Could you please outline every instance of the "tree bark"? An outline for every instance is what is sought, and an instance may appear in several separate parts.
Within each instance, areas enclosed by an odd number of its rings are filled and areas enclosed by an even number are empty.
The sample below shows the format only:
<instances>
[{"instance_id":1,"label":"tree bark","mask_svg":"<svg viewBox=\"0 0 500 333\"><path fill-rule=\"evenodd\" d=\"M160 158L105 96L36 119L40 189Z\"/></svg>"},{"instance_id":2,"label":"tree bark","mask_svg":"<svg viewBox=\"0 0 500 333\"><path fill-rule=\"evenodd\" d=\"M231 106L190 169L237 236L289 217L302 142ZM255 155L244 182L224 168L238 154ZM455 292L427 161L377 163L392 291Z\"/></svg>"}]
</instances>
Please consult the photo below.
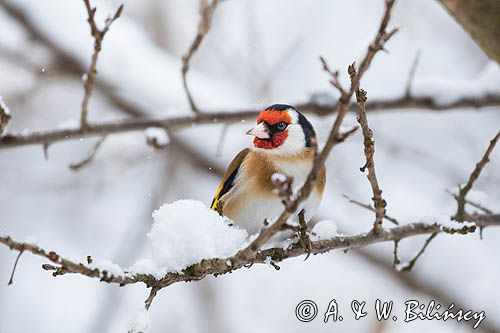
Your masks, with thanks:
<instances>
[{"instance_id":1,"label":"tree bark","mask_svg":"<svg viewBox=\"0 0 500 333\"><path fill-rule=\"evenodd\" d=\"M500 64L500 0L439 0L446 9L455 19L470 35L482 49L488 57Z\"/></svg>"}]
</instances>

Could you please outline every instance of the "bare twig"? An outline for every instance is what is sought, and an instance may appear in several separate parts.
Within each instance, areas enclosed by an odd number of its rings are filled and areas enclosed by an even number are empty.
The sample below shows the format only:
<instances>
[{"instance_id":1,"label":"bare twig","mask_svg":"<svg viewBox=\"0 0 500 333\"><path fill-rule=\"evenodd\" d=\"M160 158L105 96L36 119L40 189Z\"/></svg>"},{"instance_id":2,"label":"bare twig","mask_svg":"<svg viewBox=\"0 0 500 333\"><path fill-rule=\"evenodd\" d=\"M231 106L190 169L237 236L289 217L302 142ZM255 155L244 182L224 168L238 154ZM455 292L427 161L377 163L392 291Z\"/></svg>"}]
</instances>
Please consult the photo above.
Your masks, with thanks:
<instances>
[{"instance_id":1,"label":"bare twig","mask_svg":"<svg viewBox=\"0 0 500 333\"><path fill-rule=\"evenodd\" d=\"M150 310L149 309L152 303L154 298L156 297L157 293L160 289L159 287L152 287L150 291L150 293L148 297L145 302L145 306L146 310Z\"/></svg>"},{"instance_id":2,"label":"bare twig","mask_svg":"<svg viewBox=\"0 0 500 333\"><path fill-rule=\"evenodd\" d=\"M348 196L344 194L343 193L343 197L350 201L349 202L354 204L371 211L375 213L375 209L371 205L363 203L353 199ZM384 218L387 220L391 222L396 225L399 225L399 222L394 218L386 214L385 213Z\"/></svg>"},{"instance_id":3,"label":"bare twig","mask_svg":"<svg viewBox=\"0 0 500 333\"><path fill-rule=\"evenodd\" d=\"M394 4L394 0L386 0L386 8L377 34L374 40L368 49L366 54L360 65L357 73L352 77L349 91L341 93L337 109L337 116L330 132L329 136L321 153L315 155L313 166L306 181L299 191L297 197L285 209L273 224L267 228L263 228L257 237L250 243L248 247L240 251L237 256L240 258L247 258L251 257L275 234L281 230L288 220L296 211L301 203L308 198L316 183L320 171L333 147L339 143L339 139L340 128L348 108L352 95L358 90L360 80L370 65L375 55L378 51L382 50L385 43L396 31L396 28L390 32L386 32L386 28L389 20L392 8Z\"/></svg>"},{"instance_id":4,"label":"bare twig","mask_svg":"<svg viewBox=\"0 0 500 333\"><path fill-rule=\"evenodd\" d=\"M319 56L321 57L319 58L323 68L323 70L329 74L331 78L329 82L334 87L339 91L341 95L346 94L346 92L339 81L339 71L330 69L330 68L326 60L323 56Z\"/></svg>"},{"instance_id":5,"label":"bare twig","mask_svg":"<svg viewBox=\"0 0 500 333\"><path fill-rule=\"evenodd\" d=\"M411 91L413 82L418 65L421 52L420 53L420 49L416 54L413 62L409 72L407 83L405 91L405 95L407 98L411 98Z\"/></svg>"},{"instance_id":6,"label":"bare twig","mask_svg":"<svg viewBox=\"0 0 500 333\"><path fill-rule=\"evenodd\" d=\"M464 221L468 219L468 215L465 210L466 196L472 187L474 183L479 177L481 172L485 166L489 161L489 157L495 146L500 137L500 131L498 131L493 139L491 140L489 145L481 159L476 165L474 169L470 175L468 180L464 187L459 187L459 194L455 197L458 205L457 212L454 218L458 221Z\"/></svg>"},{"instance_id":7,"label":"bare twig","mask_svg":"<svg viewBox=\"0 0 500 333\"><path fill-rule=\"evenodd\" d=\"M88 21L90 28L92 37L94 38L94 50L89 67L85 75L84 88L84 97L81 106L81 125L82 131L86 131L88 128L88 122L87 118L88 112L88 106L94 85L95 77L97 73L97 65L98 57L102 47L102 42L112 23L121 16L123 8L123 4L119 6L113 17L108 17L105 22L105 26L102 30L98 28L95 19L96 7L92 8L90 4L90 0L83 0L88 14Z\"/></svg>"},{"instance_id":8,"label":"bare twig","mask_svg":"<svg viewBox=\"0 0 500 333\"><path fill-rule=\"evenodd\" d=\"M200 19L198 23L197 34L191 44L186 54L182 56L182 75L184 88L191 108L193 112L198 113L200 112L195 103L187 83L187 74L189 70L190 66L190 61L192 57L199 47L205 36L211 28L214 12L219 4L220 0L200 0L200 6L199 11Z\"/></svg>"},{"instance_id":9,"label":"bare twig","mask_svg":"<svg viewBox=\"0 0 500 333\"><path fill-rule=\"evenodd\" d=\"M397 266L398 271L411 271L416 263L416 262L424 252L427 247L434 238L436 237L437 233L432 233L427 239L421 249L413 259L409 262L401 266Z\"/></svg>"},{"instance_id":10,"label":"bare twig","mask_svg":"<svg viewBox=\"0 0 500 333\"><path fill-rule=\"evenodd\" d=\"M220 136L217 144L216 151L216 157L221 157L222 155L223 148L225 141L226 136L229 128L229 124L225 123L227 124L224 124L222 129L221 130Z\"/></svg>"},{"instance_id":11,"label":"bare twig","mask_svg":"<svg viewBox=\"0 0 500 333\"><path fill-rule=\"evenodd\" d=\"M13 268L11 274L8 284L9 285L13 284L13 280L14 276L17 266L19 260L24 251L19 251L19 253L15 260Z\"/></svg>"},{"instance_id":12,"label":"bare twig","mask_svg":"<svg viewBox=\"0 0 500 333\"><path fill-rule=\"evenodd\" d=\"M88 154L87 157L82 160L78 162L73 163L69 165L69 168L74 171L78 171L89 163L93 160L98 150L106 138L106 136L103 136L94 144L91 150Z\"/></svg>"},{"instance_id":13,"label":"bare twig","mask_svg":"<svg viewBox=\"0 0 500 333\"><path fill-rule=\"evenodd\" d=\"M400 260L398 254L398 250L399 240L395 240L394 242L393 257L393 265L392 263L393 268L395 268L400 264Z\"/></svg>"},{"instance_id":14,"label":"bare twig","mask_svg":"<svg viewBox=\"0 0 500 333\"><path fill-rule=\"evenodd\" d=\"M359 107L359 111L357 119L362 129L363 137L364 153L366 161L364 166L360 167L360 171L363 172L367 169L368 173L367 177L370 183L373 195L372 200L374 204L375 216L375 220L373 224L373 231L376 233L382 229L382 221L386 213L386 202L382 195L382 191L380 188L376 174L374 161L375 147L373 138L373 133L369 126L366 114L365 104L366 100L366 92L359 87L356 92L356 96ZM352 80L355 76L356 72L353 65L350 74Z\"/></svg>"},{"instance_id":15,"label":"bare twig","mask_svg":"<svg viewBox=\"0 0 500 333\"><path fill-rule=\"evenodd\" d=\"M307 232L308 230L307 222L305 219L305 210L300 210L302 211L298 214L299 220L298 234L300 241L301 246L307 251L307 255L304 259L304 261L308 259L312 251L312 242Z\"/></svg>"},{"instance_id":16,"label":"bare twig","mask_svg":"<svg viewBox=\"0 0 500 333\"><path fill-rule=\"evenodd\" d=\"M469 200L470 199L465 198L465 204L468 204L475 208L479 209L480 210L484 213L489 214L493 214L493 211L481 204L477 202ZM447 189L446 192L455 198L456 201L458 199L458 195Z\"/></svg>"}]
</instances>

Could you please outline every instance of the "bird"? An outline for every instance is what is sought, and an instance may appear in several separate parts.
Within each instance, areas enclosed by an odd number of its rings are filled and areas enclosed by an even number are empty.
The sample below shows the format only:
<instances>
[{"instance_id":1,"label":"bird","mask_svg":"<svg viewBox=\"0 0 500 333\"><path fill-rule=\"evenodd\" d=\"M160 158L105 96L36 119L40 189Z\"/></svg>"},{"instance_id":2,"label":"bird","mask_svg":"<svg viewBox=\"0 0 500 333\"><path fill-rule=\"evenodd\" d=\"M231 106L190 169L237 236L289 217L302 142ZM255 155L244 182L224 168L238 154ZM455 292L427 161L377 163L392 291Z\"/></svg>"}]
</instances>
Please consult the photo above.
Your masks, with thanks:
<instances>
[{"instance_id":1,"label":"bird","mask_svg":"<svg viewBox=\"0 0 500 333\"><path fill-rule=\"evenodd\" d=\"M272 182L273 175L278 174L292 179L292 188L293 194L303 186L312 168L317 144L316 133L312 125L303 114L294 107L286 104L274 104L262 110L257 117L257 125L245 133L253 136L253 147L244 149L236 155L228 167L216 192L211 205L211 209L228 218L236 225L246 230L249 235L257 234L264 225L277 219L284 209L283 198L278 195ZM326 167L322 164L314 189L306 200L302 202L297 212L303 212L305 221L309 221L317 211L322 198L326 182ZM298 218L298 213L294 218Z\"/></svg>"}]
</instances>

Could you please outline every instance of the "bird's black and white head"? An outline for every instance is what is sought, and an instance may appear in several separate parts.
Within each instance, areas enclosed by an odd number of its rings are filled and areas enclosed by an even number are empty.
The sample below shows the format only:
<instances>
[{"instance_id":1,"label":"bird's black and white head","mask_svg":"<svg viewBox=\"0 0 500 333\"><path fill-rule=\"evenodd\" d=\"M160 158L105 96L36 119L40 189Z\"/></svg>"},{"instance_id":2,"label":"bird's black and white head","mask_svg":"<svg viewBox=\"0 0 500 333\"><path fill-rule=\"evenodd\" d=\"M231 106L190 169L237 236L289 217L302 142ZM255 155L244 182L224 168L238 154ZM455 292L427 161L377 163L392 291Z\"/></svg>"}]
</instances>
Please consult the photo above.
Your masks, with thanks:
<instances>
[{"instance_id":1,"label":"bird's black and white head","mask_svg":"<svg viewBox=\"0 0 500 333\"><path fill-rule=\"evenodd\" d=\"M283 104L274 104L261 111L257 119L257 125L246 133L255 137L253 143L255 148L271 153L290 154L298 154L303 152L308 149L314 148L317 144L316 134L312 125L299 111L292 106Z\"/></svg>"}]
</instances>

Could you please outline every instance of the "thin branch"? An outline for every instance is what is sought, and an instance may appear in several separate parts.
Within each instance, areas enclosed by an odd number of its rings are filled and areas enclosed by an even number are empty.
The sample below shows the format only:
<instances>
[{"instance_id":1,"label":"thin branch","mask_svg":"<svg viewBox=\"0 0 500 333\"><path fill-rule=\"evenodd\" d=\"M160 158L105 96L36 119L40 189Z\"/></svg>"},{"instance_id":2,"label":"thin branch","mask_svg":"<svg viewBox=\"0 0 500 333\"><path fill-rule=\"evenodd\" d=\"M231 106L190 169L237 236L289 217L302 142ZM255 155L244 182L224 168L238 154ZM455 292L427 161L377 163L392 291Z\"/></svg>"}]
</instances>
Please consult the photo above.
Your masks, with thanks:
<instances>
[{"instance_id":1,"label":"thin branch","mask_svg":"<svg viewBox=\"0 0 500 333\"><path fill-rule=\"evenodd\" d=\"M393 257L393 262L392 267L395 268L400 264L400 260L398 254L398 250L399 240L395 240L394 242Z\"/></svg>"},{"instance_id":2,"label":"thin branch","mask_svg":"<svg viewBox=\"0 0 500 333\"><path fill-rule=\"evenodd\" d=\"M98 150L106 138L106 136L103 136L94 144L92 150L88 153L87 157L82 160L78 162L73 163L69 165L69 168L74 171L78 171L85 166L91 162L94 158Z\"/></svg>"},{"instance_id":3,"label":"thin branch","mask_svg":"<svg viewBox=\"0 0 500 333\"><path fill-rule=\"evenodd\" d=\"M485 166L489 161L489 157L495 146L500 137L500 131L498 131L493 139L491 140L489 145L481 159L476 165L474 169L470 175L468 180L465 186L461 187L459 192L456 198L457 203L458 207L455 219L459 221L465 221L468 217L465 210L465 204L466 196L472 187L474 183L479 177L481 172Z\"/></svg>"},{"instance_id":4,"label":"thin branch","mask_svg":"<svg viewBox=\"0 0 500 333\"><path fill-rule=\"evenodd\" d=\"M183 85L191 108L193 112L198 113L200 112L195 103L187 83L187 74L189 70L191 58L198 49L201 43L211 27L214 13L220 1L221 0L200 0L200 4L199 13L200 19L198 23L197 34L191 44L186 54L182 56L182 73Z\"/></svg>"},{"instance_id":5,"label":"thin branch","mask_svg":"<svg viewBox=\"0 0 500 333\"><path fill-rule=\"evenodd\" d=\"M432 233L427 239L421 249L413 259L409 262L402 265L396 266L397 270L402 271L411 271L416 263L416 262L424 252L427 247L434 238L436 237L437 233Z\"/></svg>"},{"instance_id":6,"label":"thin branch","mask_svg":"<svg viewBox=\"0 0 500 333\"><path fill-rule=\"evenodd\" d=\"M149 127L178 128L188 127L195 124L232 123L246 119L251 119L256 117L260 111L259 109L242 109L231 111L207 110L192 116L185 116L157 118L143 116L133 118L95 123L89 123L85 132L78 128L54 129L45 131L21 132L4 133L0 138L0 148L10 148L27 145L40 145L85 137L92 137L132 131L142 131ZM481 99L463 99L450 104L437 104L429 97L407 99L402 98L368 101L366 105L367 112L371 112L419 108L425 110L442 111L465 107L470 108L476 108L492 106L500 106L500 95L496 96L491 95ZM306 113L321 116L329 116L338 111L338 102L325 103L312 98L309 102L295 104L296 108ZM116 99L117 106L131 109L131 105L126 105L120 100ZM357 109L357 103L350 103L349 109Z\"/></svg>"},{"instance_id":7,"label":"thin branch","mask_svg":"<svg viewBox=\"0 0 500 333\"><path fill-rule=\"evenodd\" d=\"M221 157L222 155L223 148L228 130L229 130L229 124L227 123L225 123L222 128L221 131L218 141L216 149L216 154L215 152L216 157Z\"/></svg>"},{"instance_id":8,"label":"thin branch","mask_svg":"<svg viewBox=\"0 0 500 333\"><path fill-rule=\"evenodd\" d=\"M90 4L90 0L83 0L87 11L88 16L87 20L90 26L91 34L94 39L94 50L89 67L85 75L84 88L84 97L81 106L81 127L84 132L88 127L88 122L87 118L88 112L88 106L94 85L95 77L97 74L97 63L99 54L102 48L102 42L112 23L121 16L123 8L123 4L118 7L113 17L108 17L105 22L105 26L102 30L97 27L95 20L96 7L92 8Z\"/></svg>"},{"instance_id":9,"label":"thin branch","mask_svg":"<svg viewBox=\"0 0 500 333\"><path fill-rule=\"evenodd\" d=\"M125 273L125 275L113 275L106 271L92 267L85 263L72 261L61 256L53 251L48 252L39 246L27 243L17 242L8 236L0 236L0 242L15 251L26 251L50 260L54 265L45 263L42 267L46 270L52 271L54 276L69 274L80 274L87 277L96 278L103 282L117 284L121 286L138 283L143 283L149 288L155 287L159 290L174 283L200 280L209 275L221 275L255 263L269 263L269 257L276 263L294 257L307 254L309 252L298 243L285 250L281 248L272 248L256 252L251 258L243 258L237 254L229 258L216 258L203 260L185 269L180 273L167 273L159 280L154 275ZM406 225L382 230L379 234L370 232L349 236L339 236L331 239L311 242L312 249L310 253L315 254L328 252L334 250L347 250L364 247L382 242L399 240L413 236L445 232L439 224L411 223ZM500 226L500 214L494 215L476 215L473 220L480 227Z\"/></svg>"},{"instance_id":10,"label":"thin branch","mask_svg":"<svg viewBox=\"0 0 500 333\"><path fill-rule=\"evenodd\" d=\"M469 200L470 199L465 198L465 204L468 204L475 208L476 208L482 211L483 213L488 214L493 214L493 211L481 204L477 202ZM446 192L455 198L456 201L458 199L458 195L447 189Z\"/></svg>"},{"instance_id":11,"label":"thin branch","mask_svg":"<svg viewBox=\"0 0 500 333\"><path fill-rule=\"evenodd\" d=\"M9 285L13 284L13 280L14 276L18 263L19 260L24 251L19 251L19 253L15 260L13 268L11 274L8 284Z\"/></svg>"},{"instance_id":12,"label":"thin branch","mask_svg":"<svg viewBox=\"0 0 500 333\"><path fill-rule=\"evenodd\" d=\"M337 70L332 70L329 66L326 60L323 56L320 56L320 61L322 65L323 70L329 74L331 78L329 82L334 87L339 91L341 95L343 95L347 93L344 89L339 81L339 71Z\"/></svg>"},{"instance_id":13,"label":"thin branch","mask_svg":"<svg viewBox=\"0 0 500 333\"><path fill-rule=\"evenodd\" d=\"M357 73L352 77L349 91L341 94L337 110L337 116L330 132L329 136L321 153L316 152L313 165L306 181L299 191L297 196L284 210L275 222L271 226L262 229L257 237L250 243L248 247L240 251L236 256L240 258L250 258L275 234L282 230L288 220L297 210L300 204L308 198L316 183L320 171L333 147L339 143L340 128L349 106L350 100L354 92L358 90L360 80L370 65L375 55L378 51L382 50L385 43L396 32L396 28L387 34L386 29L394 3L394 0L386 0L386 6L383 18L376 37L368 49L366 55L362 61Z\"/></svg>"},{"instance_id":14,"label":"thin branch","mask_svg":"<svg viewBox=\"0 0 500 333\"><path fill-rule=\"evenodd\" d=\"M159 287L152 287L150 291L150 293L148 297L145 302L145 306L146 310L150 310L149 309L152 303L154 298L156 297L157 293L160 289Z\"/></svg>"},{"instance_id":15,"label":"thin branch","mask_svg":"<svg viewBox=\"0 0 500 333\"><path fill-rule=\"evenodd\" d=\"M368 173L367 177L370 183L372 190L375 214L375 220L373 224L373 231L376 233L382 229L382 221L386 213L386 206L387 204L385 200L382 196L382 191L380 188L376 174L374 161L375 145L373 138L373 133L369 126L366 114L365 104L366 100L366 91L360 88L358 88L356 92L356 96L359 106L359 110L357 120L362 129L363 137L364 152L366 161L364 165L360 169L361 173L368 169ZM356 73L353 65L351 73L350 71L351 80L355 77Z\"/></svg>"},{"instance_id":16,"label":"thin branch","mask_svg":"<svg viewBox=\"0 0 500 333\"><path fill-rule=\"evenodd\" d=\"M411 97L411 94L412 86L415 75L419 62L421 52L419 49L416 54L413 62L409 72L407 83L405 91L405 96L409 98Z\"/></svg>"},{"instance_id":17,"label":"thin branch","mask_svg":"<svg viewBox=\"0 0 500 333\"><path fill-rule=\"evenodd\" d=\"M375 209L371 205L363 203L351 198L348 196L344 194L342 196L348 200L349 202L354 204L371 211L375 213ZM385 213L384 218L387 220L396 225L400 225L399 224L398 220L386 214Z\"/></svg>"}]
</instances>

